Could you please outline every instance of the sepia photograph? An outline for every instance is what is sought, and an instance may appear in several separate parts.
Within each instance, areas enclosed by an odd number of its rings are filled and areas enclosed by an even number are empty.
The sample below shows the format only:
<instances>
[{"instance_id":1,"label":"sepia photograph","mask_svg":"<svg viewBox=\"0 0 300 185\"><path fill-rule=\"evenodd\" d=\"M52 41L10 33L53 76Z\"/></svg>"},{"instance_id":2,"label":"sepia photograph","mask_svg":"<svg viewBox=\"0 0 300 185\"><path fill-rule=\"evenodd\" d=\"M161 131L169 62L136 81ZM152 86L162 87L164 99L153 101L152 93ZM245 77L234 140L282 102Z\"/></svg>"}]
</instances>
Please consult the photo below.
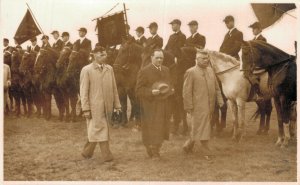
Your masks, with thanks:
<instances>
[{"instance_id":1,"label":"sepia photograph","mask_svg":"<svg viewBox=\"0 0 300 185\"><path fill-rule=\"evenodd\" d=\"M226 184L248 182L265 183L270 181L298 185L297 158L297 43L299 36L299 1L279 1L190 0L10 0L0 0L0 19L3 56L3 81L1 123L2 138L1 143L1 180L4 185L47 184L165 184L171 183L180 184Z\"/></svg>"}]
</instances>

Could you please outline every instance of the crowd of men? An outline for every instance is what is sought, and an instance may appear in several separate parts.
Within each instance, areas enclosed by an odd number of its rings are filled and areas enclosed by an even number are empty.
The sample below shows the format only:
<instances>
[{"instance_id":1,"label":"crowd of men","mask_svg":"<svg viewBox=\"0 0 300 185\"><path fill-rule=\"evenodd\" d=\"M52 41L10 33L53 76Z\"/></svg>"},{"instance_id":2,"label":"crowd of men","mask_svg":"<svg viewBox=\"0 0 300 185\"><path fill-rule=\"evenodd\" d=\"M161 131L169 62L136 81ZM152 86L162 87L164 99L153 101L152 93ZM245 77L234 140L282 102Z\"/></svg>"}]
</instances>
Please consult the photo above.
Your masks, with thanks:
<instances>
[{"instance_id":1,"label":"crowd of men","mask_svg":"<svg viewBox=\"0 0 300 185\"><path fill-rule=\"evenodd\" d=\"M60 40L60 34L56 30L51 33L55 41L51 47L48 35L43 35L41 39L43 43L41 48L51 48L59 52L65 47L75 48L79 51L85 53L87 58L92 52L94 61L82 69L80 79L80 93L83 115L87 119L88 141L84 148L82 156L86 158L92 157L96 144L100 142L100 148L104 155L104 160L109 161L113 160L108 144L109 138L108 124L110 120L113 108L117 111L120 111L120 105L115 83L112 67L105 64L105 59L107 55L105 49L97 46L92 50L91 41L85 37L87 33L87 28L79 28L79 38L73 45L69 40L70 36L68 32L63 32ZM170 24L174 33L170 37L164 49L172 53L175 57L175 62L180 56L180 49L185 46L197 48L196 65L188 70L185 76L183 88L183 101L186 112L192 116L192 129L190 138L185 144L183 148L186 153L190 153L193 149L194 144L198 137L201 142L205 151L205 156L208 160L210 155L209 151L208 142L210 136L210 120L214 107L201 106L204 101L210 100L209 105L214 105L214 101L218 101L219 106L223 106L220 90L212 71L208 64L208 54L200 50L205 48L206 42L205 36L198 33L198 22L194 20L188 23L191 35L187 38L185 34L181 32L181 21L175 18ZM142 27L136 27L136 37L135 42L144 47L149 47L153 48L150 64L140 70L137 81L136 93L141 101L142 119L142 137L148 155L152 158L159 158L159 153L163 140L168 139L168 133L166 133L168 115L172 102L168 101L167 97L171 95L174 90L170 84L170 73L168 68L162 65L164 58L162 49L163 45L163 38L157 34L158 26L157 22L153 22L148 26L151 36L146 39L144 35L145 29ZM240 60L239 53L243 39L243 33L236 28L234 22L234 17L229 15L225 17L224 21L228 30L220 47L220 52L227 54ZM249 26L253 29L254 40L261 40L266 42L266 40L261 34L262 30L259 23L256 22ZM7 95L7 90L10 84L10 74L8 65L4 65L4 90ZM32 38L28 50L38 52L40 48L37 44L37 38ZM180 121L177 117L180 113L174 113L173 116L176 130ZM4 39L4 52L10 52L8 39ZM106 79L107 81L100 84L98 79ZM193 99L193 95L197 93L201 95ZM21 49L21 46L16 43L16 48ZM5 101L5 106L8 98L4 95ZM131 28L126 25L127 31ZM194 87L195 82L200 82Z\"/></svg>"}]
</instances>

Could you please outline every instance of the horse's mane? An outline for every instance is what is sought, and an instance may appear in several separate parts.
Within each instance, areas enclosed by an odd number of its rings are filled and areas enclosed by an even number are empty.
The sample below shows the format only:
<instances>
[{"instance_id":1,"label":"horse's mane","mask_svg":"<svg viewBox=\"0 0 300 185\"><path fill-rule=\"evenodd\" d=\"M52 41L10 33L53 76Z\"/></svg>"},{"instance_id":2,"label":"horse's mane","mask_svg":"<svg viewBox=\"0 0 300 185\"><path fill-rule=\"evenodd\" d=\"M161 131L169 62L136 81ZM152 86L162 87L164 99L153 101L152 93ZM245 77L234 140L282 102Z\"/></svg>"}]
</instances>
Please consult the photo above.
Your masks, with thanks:
<instances>
[{"instance_id":1,"label":"horse's mane","mask_svg":"<svg viewBox=\"0 0 300 185\"><path fill-rule=\"evenodd\" d=\"M217 58L221 59L225 62L229 62L236 65L240 64L240 62L235 58L231 56L224 53L218 52L219 51L204 50L208 52L209 56L213 58Z\"/></svg>"},{"instance_id":2,"label":"horse's mane","mask_svg":"<svg viewBox=\"0 0 300 185\"><path fill-rule=\"evenodd\" d=\"M292 56L278 48L270 44L265 42L259 41L253 40L255 41L249 41L249 42L253 48L254 47L261 51L262 53L271 55L274 61L280 62L283 61L287 60L291 58L292 58Z\"/></svg>"}]
</instances>

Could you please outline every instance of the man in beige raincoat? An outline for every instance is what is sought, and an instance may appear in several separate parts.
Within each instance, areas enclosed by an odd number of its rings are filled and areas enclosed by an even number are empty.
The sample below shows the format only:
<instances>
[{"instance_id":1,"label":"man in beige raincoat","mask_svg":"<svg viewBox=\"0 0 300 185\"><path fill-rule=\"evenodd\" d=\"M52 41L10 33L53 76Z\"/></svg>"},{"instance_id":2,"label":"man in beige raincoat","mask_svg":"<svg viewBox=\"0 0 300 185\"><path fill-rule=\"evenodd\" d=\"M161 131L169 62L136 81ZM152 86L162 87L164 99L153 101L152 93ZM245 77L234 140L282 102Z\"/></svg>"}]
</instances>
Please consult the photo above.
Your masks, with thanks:
<instances>
[{"instance_id":1,"label":"man in beige raincoat","mask_svg":"<svg viewBox=\"0 0 300 185\"><path fill-rule=\"evenodd\" d=\"M192 152L195 142L199 139L202 145L202 149L204 156L208 159L211 153L208 144L211 134L211 127L210 123L215 106L216 101L221 108L224 104L223 99L214 73L212 69L209 64L209 60L208 53L202 50L197 50L196 61L196 65L188 70L186 71L183 89L184 109L191 115L192 123L190 137L186 142L183 147L184 151L188 153Z\"/></svg>"},{"instance_id":2,"label":"man in beige raincoat","mask_svg":"<svg viewBox=\"0 0 300 185\"><path fill-rule=\"evenodd\" d=\"M84 67L83 68L80 75L80 93L82 110L87 122L87 129L88 141L85 145L82 154L83 158L91 158L98 142L105 162L112 161L113 157L111 152L109 148L109 124L111 120L112 112L114 111L121 112L121 107L117 90L114 74L112 67L106 64L105 63L107 55L105 49L99 46L98 46L93 50L94 61L90 64Z\"/></svg>"}]
</instances>

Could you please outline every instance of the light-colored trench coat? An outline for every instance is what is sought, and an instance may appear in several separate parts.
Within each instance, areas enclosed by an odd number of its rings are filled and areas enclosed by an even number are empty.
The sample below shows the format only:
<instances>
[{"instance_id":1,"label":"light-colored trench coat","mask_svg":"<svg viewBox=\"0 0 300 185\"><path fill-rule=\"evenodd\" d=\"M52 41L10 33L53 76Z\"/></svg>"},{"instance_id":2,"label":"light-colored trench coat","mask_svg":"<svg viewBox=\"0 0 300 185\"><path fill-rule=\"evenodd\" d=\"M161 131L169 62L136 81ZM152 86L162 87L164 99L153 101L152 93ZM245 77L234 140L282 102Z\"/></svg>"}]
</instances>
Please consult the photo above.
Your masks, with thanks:
<instances>
[{"instance_id":1,"label":"light-colored trench coat","mask_svg":"<svg viewBox=\"0 0 300 185\"><path fill-rule=\"evenodd\" d=\"M91 111L92 119L87 119L87 128L88 138L89 142L97 142L108 141L109 139L108 123L110 123L112 114L114 108L121 108L113 70L111 66L105 64L103 69L96 63L94 62L82 68L80 76L80 88L81 106L83 111Z\"/></svg>"},{"instance_id":2,"label":"light-colored trench coat","mask_svg":"<svg viewBox=\"0 0 300 185\"><path fill-rule=\"evenodd\" d=\"M211 127L210 123L212 115L214 111L216 100L221 107L223 104L223 100L220 89L217 82L215 75L212 68L208 67L204 69L196 65L188 70L186 71L183 89L184 109L187 110L192 110L191 117L192 115L192 119L191 140L209 140L211 133Z\"/></svg>"}]
</instances>

